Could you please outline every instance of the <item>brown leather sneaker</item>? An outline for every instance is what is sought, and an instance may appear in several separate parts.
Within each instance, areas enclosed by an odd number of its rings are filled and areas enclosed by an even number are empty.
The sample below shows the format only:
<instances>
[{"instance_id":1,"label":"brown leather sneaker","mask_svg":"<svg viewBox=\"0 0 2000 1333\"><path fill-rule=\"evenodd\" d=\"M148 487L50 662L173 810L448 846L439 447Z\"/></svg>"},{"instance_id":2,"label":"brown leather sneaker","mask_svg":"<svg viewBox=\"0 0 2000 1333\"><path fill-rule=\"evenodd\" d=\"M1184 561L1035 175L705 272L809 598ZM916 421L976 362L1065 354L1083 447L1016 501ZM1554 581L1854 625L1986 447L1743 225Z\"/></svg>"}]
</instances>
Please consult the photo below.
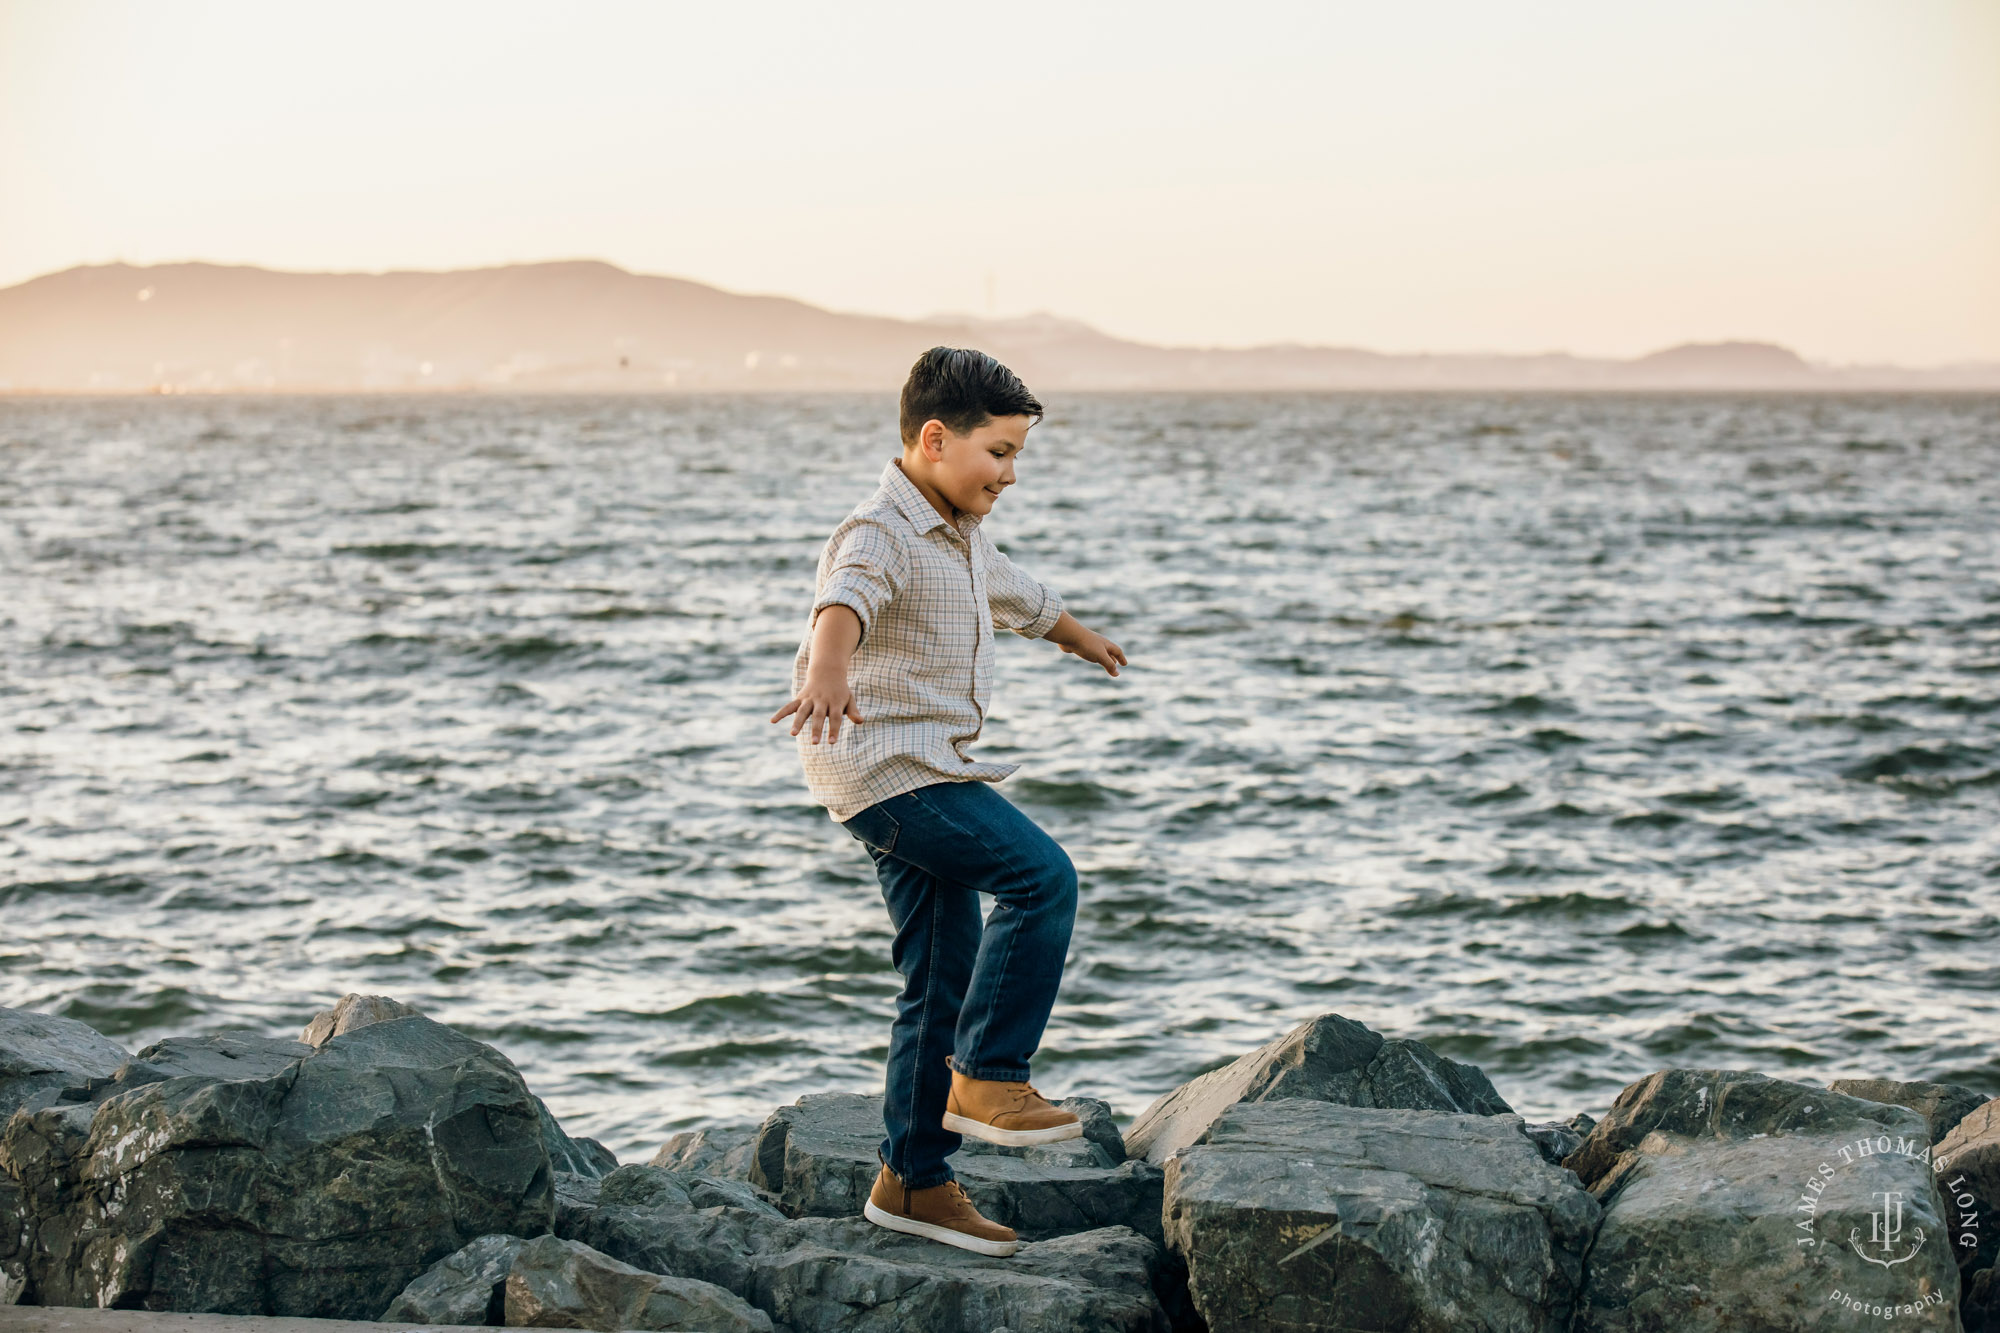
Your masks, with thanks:
<instances>
[{"instance_id":1,"label":"brown leather sneaker","mask_svg":"<svg viewBox=\"0 0 2000 1333\"><path fill-rule=\"evenodd\" d=\"M942 1122L946 1129L997 1144L1009 1146L1029 1146L1077 1138L1084 1132L1079 1117L1052 1105L1028 1082L1007 1082L971 1079L952 1069L951 1088Z\"/></svg>"},{"instance_id":2,"label":"brown leather sneaker","mask_svg":"<svg viewBox=\"0 0 2000 1333\"><path fill-rule=\"evenodd\" d=\"M883 1165L863 1211L868 1220L888 1229L923 1237L985 1255L1003 1257L1015 1253L1019 1243L1014 1230L982 1217L957 1180L914 1190L906 1188L889 1166Z\"/></svg>"}]
</instances>

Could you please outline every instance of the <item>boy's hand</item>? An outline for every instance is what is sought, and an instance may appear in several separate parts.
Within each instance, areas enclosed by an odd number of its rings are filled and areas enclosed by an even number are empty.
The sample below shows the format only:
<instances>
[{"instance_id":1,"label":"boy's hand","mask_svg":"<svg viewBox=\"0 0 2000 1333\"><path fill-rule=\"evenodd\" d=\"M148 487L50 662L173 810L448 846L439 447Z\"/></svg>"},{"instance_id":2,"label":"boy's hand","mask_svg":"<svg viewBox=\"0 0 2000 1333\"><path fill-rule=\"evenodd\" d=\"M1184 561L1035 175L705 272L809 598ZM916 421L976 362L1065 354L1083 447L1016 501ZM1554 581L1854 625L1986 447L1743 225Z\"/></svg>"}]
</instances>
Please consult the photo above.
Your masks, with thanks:
<instances>
[{"instance_id":1,"label":"boy's hand","mask_svg":"<svg viewBox=\"0 0 2000 1333\"><path fill-rule=\"evenodd\" d=\"M843 717L857 724L862 722L853 694L842 675L839 679L820 680L810 676L801 692L768 720L774 723L796 713L790 735L797 736L803 728L807 730L813 744L818 744L824 727L827 744L837 741Z\"/></svg>"},{"instance_id":2,"label":"boy's hand","mask_svg":"<svg viewBox=\"0 0 2000 1333\"><path fill-rule=\"evenodd\" d=\"M1128 664L1125 654L1119 646L1102 635L1087 629L1065 610L1045 637L1058 644L1063 652L1076 655L1100 666L1111 676L1117 676L1119 666Z\"/></svg>"},{"instance_id":3,"label":"boy's hand","mask_svg":"<svg viewBox=\"0 0 2000 1333\"><path fill-rule=\"evenodd\" d=\"M862 624L852 607L837 603L826 606L815 618L805 682L798 695L769 719L773 723L796 714L791 733L795 738L803 728L810 727L811 743L818 744L824 726L827 744L836 742L843 717L859 725L862 721L846 676L851 655L861 636Z\"/></svg>"},{"instance_id":4,"label":"boy's hand","mask_svg":"<svg viewBox=\"0 0 2000 1333\"><path fill-rule=\"evenodd\" d=\"M1059 644L1063 652L1073 654L1102 667L1111 676L1118 676L1118 666L1128 664L1125 654L1118 645L1093 631L1085 631L1084 637L1078 641Z\"/></svg>"}]
</instances>

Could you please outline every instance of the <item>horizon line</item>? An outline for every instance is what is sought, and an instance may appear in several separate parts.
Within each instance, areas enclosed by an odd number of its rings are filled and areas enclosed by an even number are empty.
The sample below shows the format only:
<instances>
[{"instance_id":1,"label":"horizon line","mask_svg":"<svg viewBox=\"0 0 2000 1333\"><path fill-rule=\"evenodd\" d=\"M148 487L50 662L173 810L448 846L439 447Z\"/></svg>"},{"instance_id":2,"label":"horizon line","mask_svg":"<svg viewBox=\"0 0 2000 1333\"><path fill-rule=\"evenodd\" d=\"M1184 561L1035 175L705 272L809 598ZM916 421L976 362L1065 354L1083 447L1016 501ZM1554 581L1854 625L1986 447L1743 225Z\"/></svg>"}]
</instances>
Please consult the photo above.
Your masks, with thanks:
<instances>
[{"instance_id":1,"label":"horizon line","mask_svg":"<svg viewBox=\"0 0 2000 1333\"><path fill-rule=\"evenodd\" d=\"M565 266L597 266L631 277L682 283L733 297L784 301L825 313L922 327L1001 326L1042 319L1071 324L1094 335L1135 346L1181 352L1246 352L1288 350L1345 352L1394 358L1446 358L1518 360L1566 359L1575 361L1629 364L1675 350L1750 347L1779 349L1813 369L1831 371L1957 371L2000 368L2000 360L1965 359L1925 364L1894 362L1842 362L1810 359L1786 344L1763 338L1686 339L1628 357L1579 353L1560 348L1528 352L1481 350L1440 350L1390 351L1354 344L1277 341L1240 344L1200 344L1148 342L1108 332L1078 318L1043 309L1015 315L980 316L967 312L938 312L919 318L824 306L787 293L739 290L675 274L643 272L595 255L521 260L447 268L403 267L340 269L288 268L262 263L189 258L137 263L121 258L98 262L81 262L43 272L0 288L0 293L80 270L123 268L139 271L172 267L201 267L305 277L374 278L408 275L437 276Z\"/></svg>"}]
</instances>

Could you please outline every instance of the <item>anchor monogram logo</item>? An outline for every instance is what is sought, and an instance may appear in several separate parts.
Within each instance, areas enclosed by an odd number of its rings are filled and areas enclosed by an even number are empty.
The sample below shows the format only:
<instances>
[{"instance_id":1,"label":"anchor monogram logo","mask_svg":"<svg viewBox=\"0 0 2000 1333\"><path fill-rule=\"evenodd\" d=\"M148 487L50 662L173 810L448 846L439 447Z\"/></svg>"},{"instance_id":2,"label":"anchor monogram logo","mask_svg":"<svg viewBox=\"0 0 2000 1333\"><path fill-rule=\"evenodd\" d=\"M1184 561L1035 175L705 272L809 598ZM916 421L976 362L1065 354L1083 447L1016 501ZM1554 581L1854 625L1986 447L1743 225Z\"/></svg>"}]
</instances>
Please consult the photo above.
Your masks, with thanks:
<instances>
[{"instance_id":1,"label":"anchor monogram logo","mask_svg":"<svg viewBox=\"0 0 2000 1333\"><path fill-rule=\"evenodd\" d=\"M1873 1197L1882 1201L1882 1206L1870 1212L1871 1225L1869 1243L1880 1251L1880 1255L1867 1253L1860 1243L1858 1226L1850 1230L1850 1244L1856 1254L1867 1262L1888 1268L1908 1261L1918 1253L1926 1239L1922 1227L1913 1228L1914 1239L1909 1249L1899 1257L1887 1258L1880 1256L1892 1254L1903 1230L1902 1191L1877 1191Z\"/></svg>"}]
</instances>

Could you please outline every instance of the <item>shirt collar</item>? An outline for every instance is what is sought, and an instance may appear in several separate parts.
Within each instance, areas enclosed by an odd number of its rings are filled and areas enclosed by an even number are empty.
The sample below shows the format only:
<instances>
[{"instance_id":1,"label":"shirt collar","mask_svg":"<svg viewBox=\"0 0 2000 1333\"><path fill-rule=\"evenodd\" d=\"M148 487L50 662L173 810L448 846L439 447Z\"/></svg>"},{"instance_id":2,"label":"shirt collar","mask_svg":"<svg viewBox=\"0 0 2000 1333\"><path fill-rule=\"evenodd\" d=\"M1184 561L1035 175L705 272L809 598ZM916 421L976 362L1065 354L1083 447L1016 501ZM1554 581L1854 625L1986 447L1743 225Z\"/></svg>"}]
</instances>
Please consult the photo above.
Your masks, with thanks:
<instances>
[{"instance_id":1,"label":"shirt collar","mask_svg":"<svg viewBox=\"0 0 2000 1333\"><path fill-rule=\"evenodd\" d=\"M892 458L885 465L880 478L880 486L887 491L899 510L920 534L934 527L946 525L946 520L902 470L899 459ZM955 525L958 535L968 538L981 519L979 515L961 512Z\"/></svg>"}]
</instances>

